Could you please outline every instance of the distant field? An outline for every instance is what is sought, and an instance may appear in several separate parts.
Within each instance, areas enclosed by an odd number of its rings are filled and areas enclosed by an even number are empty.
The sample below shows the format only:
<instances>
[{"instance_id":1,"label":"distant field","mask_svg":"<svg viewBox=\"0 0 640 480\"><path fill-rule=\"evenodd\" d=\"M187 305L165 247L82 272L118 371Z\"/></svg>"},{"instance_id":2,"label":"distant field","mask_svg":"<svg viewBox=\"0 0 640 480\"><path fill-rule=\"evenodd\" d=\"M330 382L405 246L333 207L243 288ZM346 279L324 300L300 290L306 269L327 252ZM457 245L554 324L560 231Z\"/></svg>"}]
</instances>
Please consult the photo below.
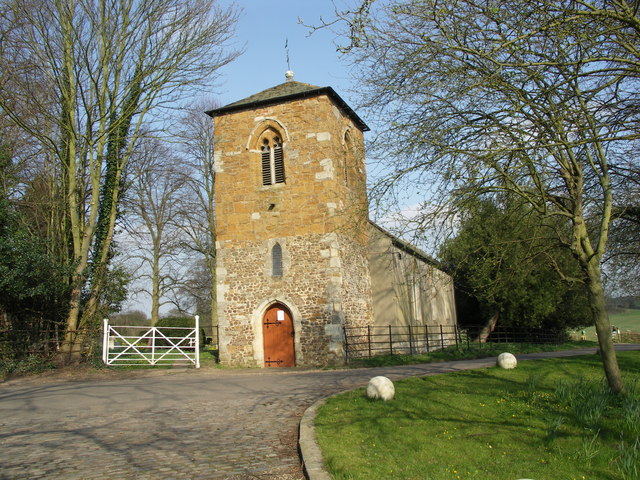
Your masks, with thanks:
<instances>
[{"instance_id":1,"label":"distant field","mask_svg":"<svg viewBox=\"0 0 640 480\"><path fill-rule=\"evenodd\" d=\"M628 331L633 332L640 332L640 309L629 309L621 313L610 314L609 317L611 325L620 329L623 333ZM595 329L594 327L590 327L586 329L585 328L587 340L596 341ZM580 338L580 331L575 332L576 338Z\"/></svg>"},{"instance_id":2,"label":"distant field","mask_svg":"<svg viewBox=\"0 0 640 480\"><path fill-rule=\"evenodd\" d=\"M640 332L640 309L630 309L623 312L624 313L611 314L609 318L612 325L614 325L620 328L624 331L629 330L637 332Z\"/></svg>"}]
</instances>

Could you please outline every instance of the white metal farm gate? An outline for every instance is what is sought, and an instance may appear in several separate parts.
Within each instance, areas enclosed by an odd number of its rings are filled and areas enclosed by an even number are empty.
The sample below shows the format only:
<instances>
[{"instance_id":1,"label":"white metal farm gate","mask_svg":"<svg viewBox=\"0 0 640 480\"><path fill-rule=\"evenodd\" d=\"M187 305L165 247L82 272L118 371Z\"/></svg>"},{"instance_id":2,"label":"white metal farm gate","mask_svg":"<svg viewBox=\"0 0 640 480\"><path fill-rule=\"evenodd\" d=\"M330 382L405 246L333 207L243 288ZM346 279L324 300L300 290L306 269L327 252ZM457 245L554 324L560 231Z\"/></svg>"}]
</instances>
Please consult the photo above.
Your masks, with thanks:
<instances>
[{"instance_id":1,"label":"white metal farm gate","mask_svg":"<svg viewBox=\"0 0 640 480\"><path fill-rule=\"evenodd\" d=\"M193 364L196 368L200 368L199 352L200 348L199 329L199 316L195 315L195 328L183 327L157 327L119 326L109 325L109 320L104 318L103 347L103 360L106 365L170 365Z\"/></svg>"}]
</instances>

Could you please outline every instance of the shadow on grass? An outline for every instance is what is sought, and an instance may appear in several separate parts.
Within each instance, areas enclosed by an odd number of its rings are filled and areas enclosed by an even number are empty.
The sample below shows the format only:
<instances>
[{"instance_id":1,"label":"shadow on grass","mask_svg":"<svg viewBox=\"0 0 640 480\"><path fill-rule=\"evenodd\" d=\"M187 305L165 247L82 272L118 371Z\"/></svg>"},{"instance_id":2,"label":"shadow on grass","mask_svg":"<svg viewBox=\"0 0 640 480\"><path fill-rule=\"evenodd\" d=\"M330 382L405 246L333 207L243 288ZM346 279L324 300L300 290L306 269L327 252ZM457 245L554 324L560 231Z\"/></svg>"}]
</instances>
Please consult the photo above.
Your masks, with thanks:
<instances>
[{"instance_id":1,"label":"shadow on grass","mask_svg":"<svg viewBox=\"0 0 640 480\"><path fill-rule=\"evenodd\" d=\"M535 353L549 351L556 351L586 348L593 348L598 346L596 342L584 341L576 341L557 345L543 344L505 343L472 344L468 347L463 345L458 347L454 346L428 353L412 355L380 355L369 358L354 358L349 363L349 367L354 368L391 366L473 359L491 357L496 356L506 351L516 354Z\"/></svg>"},{"instance_id":2,"label":"shadow on grass","mask_svg":"<svg viewBox=\"0 0 640 480\"><path fill-rule=\"evenodd\" d=\"M558 401L556 390L560 383L590 377L601 377L602 366L598 355L520 363L516 370L485 369L403 380L396 383L396 399L386 403L368 400L361 389L328 401L316 419L319 437L336 478L366 478L374 473L380 477L407 478L457 478L452 472L466 472L461 478L507 478L512 475L523 476L523 467L530 478L580 478L579 473L588 478L611 479L621 478L616 471L621 428L616 414L608 411L616 405L607 399L606 407L587 424L571 407ZM640 354L630 353L618 356L620 365L624 372L640 372ZM592 398L598 390L589 388L583 398Z\"/></svg>"}]
</instances>

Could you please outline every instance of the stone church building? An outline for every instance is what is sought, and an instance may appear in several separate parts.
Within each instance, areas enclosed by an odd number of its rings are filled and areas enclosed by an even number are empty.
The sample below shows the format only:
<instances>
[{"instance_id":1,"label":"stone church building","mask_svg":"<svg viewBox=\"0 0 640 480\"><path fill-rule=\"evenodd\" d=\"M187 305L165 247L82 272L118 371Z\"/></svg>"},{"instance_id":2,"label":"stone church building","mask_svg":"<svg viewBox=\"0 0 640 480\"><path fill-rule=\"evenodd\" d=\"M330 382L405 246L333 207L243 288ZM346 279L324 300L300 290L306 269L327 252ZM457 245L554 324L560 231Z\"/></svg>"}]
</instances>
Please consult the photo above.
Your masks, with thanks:
<instances>
[{"instance_id":1,"label":"stone church building","mask_svg":"<svg viewBox=\"0 0 640 480\"><path fill-rule=\"evenodd\" d=\"M217 225L217 282L220 359L223 364L265 367L338 364L345 362L345 328L373 325L453 325L456 321L452 281L430 257L369 221L363 133L369 128L331 87L318 87L294 81L291 73L287 71L287 81L239 101L208 112L215 124L216 209Z\"/></svg>"}]
</instances>

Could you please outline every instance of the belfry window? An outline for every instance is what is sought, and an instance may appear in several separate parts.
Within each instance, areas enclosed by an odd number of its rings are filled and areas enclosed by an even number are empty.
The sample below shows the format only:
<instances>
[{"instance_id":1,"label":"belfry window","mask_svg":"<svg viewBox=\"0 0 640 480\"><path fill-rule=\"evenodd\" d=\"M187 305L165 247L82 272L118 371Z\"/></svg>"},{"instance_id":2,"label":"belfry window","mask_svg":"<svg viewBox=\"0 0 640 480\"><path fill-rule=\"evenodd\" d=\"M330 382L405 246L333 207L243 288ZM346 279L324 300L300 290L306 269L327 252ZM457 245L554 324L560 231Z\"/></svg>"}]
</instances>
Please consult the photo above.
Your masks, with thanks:
<instances>
[{"instance_id":1,"label":"belfry window","mask_svg":"<svg viewBox=\"0 0 640 480\"><path fill-rule=\"evenodd\" d=\"M262 176L262 185L271 185L285 182L284 160L282 144L280 137L276 136L268 136L263 139L261 150Z\"/></svg>"},{"instance_id":2,"label":"belfry window","mask_svg":"<svg viewBox=\"0 0 640 480\"><path fill-rule=\"evenodd\" d=\"M272 276L277 277L282 277L283 272L282 263L282 248L279 243L275 243L272 248L271 254L272 260Z\"/></svg>"}]
</instances>

